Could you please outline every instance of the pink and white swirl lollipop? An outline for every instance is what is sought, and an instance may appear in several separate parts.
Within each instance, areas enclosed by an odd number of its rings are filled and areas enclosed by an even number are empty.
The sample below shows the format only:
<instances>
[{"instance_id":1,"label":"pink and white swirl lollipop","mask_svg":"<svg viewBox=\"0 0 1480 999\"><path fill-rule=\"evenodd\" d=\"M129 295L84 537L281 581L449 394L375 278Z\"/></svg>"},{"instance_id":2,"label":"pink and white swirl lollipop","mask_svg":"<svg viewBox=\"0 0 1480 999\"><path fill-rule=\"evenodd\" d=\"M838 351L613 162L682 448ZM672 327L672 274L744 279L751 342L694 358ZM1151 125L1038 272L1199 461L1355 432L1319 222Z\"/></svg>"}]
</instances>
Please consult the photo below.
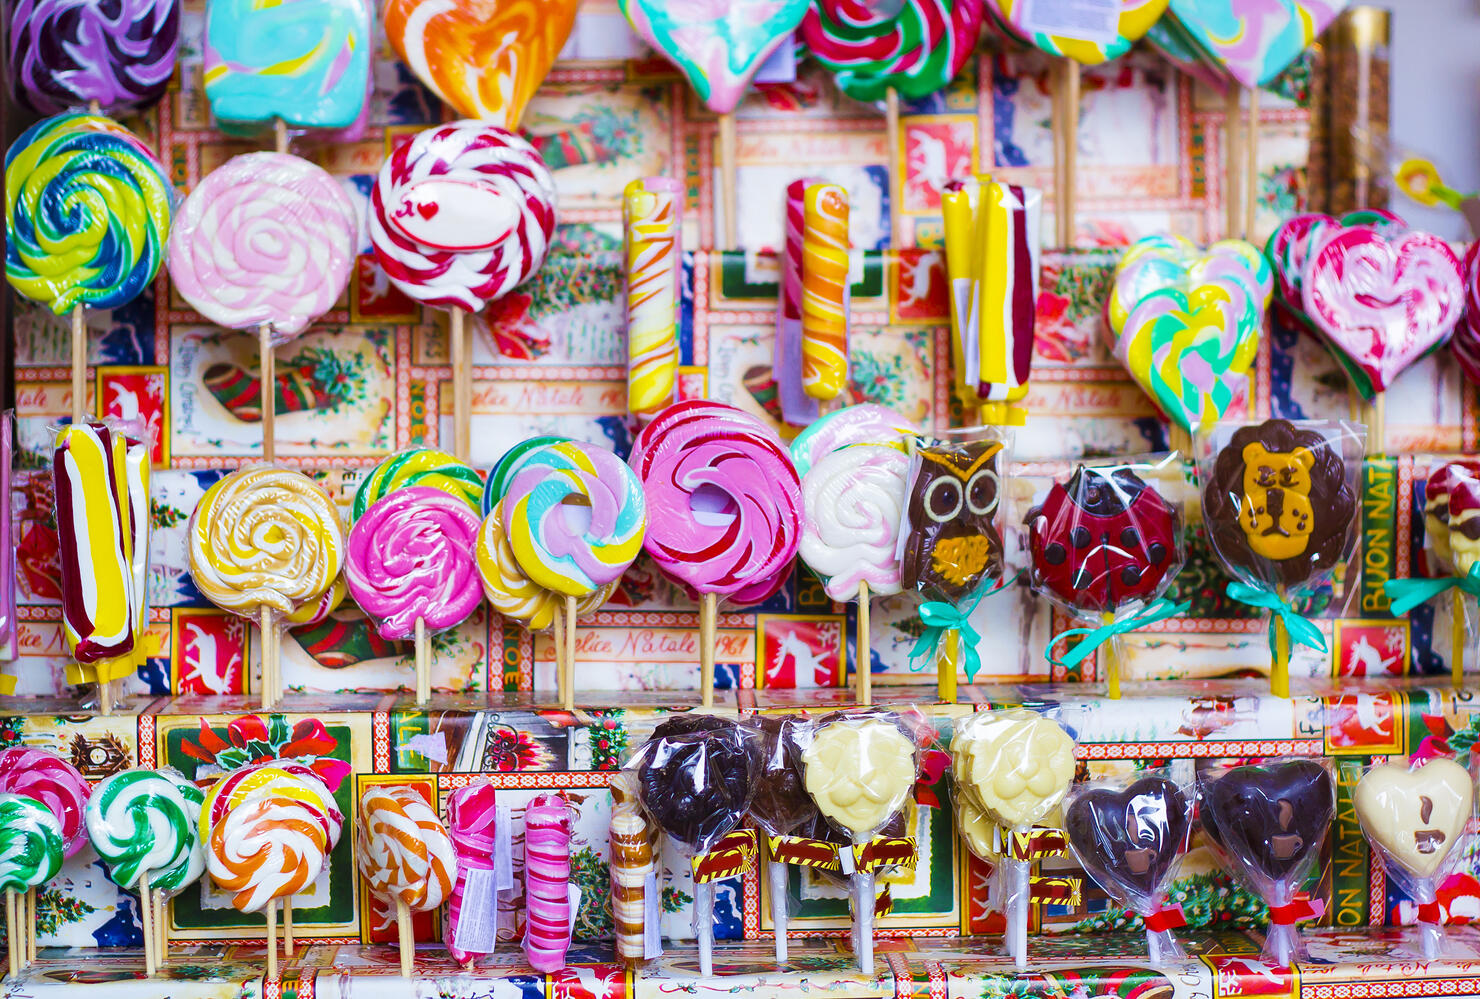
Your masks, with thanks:
<instances>
[{"instance_id":1,"label":"pink and white swirl lollipop","mask_svg":"<svg viewBox=\"0 0 1480 999\"><path fill-rule=\"evenodd\" d=\"M186 198L170 235L168 262L173 285L197 313L231 330L269 326L273 342L283 342L300 334L331 307L347 285L355 254L354 239L358 226L354 206L341 186L322 168L287 153L259 152L235 157L206 177Z\"/></svg>"},{"instance_id":2,"label":"pink and white swirl lollipop","mask_svg":"<svg viewBox=\"0 0 1480 999\"><path fill-rule=\"evenodd\" d=\"M345 577L351 596L373 618L382 637L390 639L417 638L417 701L424 702L430 695L429 662L425 634L452 628L467 618L482 600L482 588L474 554L480 518L464 500L430 487L412 486L397 491L377 501L357 520L349 535Z\"/></svg>"},{"instance_id":3,"label":"pink and white swirl lollipop","mask_svg":"<svg viewBox=\"0 0 1480 999\"><path fill-rule=\"evenodd\" d=\"M571 939L571 904L570 895L572 810L564 797L558 794L541 794L531 800L525 810L525 870L528 927L523 947L531 967L542 972L555 972L564 968Z\"/></svg>"},{"instance_id":4,"label":"pink and white swirl lollipop","mask_svg":"<svg viewBox=\"0 0 1480 999\"><path fill-rule=\"evenodd\" d=\"M0 793L14 794L33 799L46 806L58 820L62 833L65 856L69 858L77 854L85 840L85 806L90 794L90 786L77 769L59 755L48 751L23 747L13 747L0 752Z\"/></svg>"}]
</instances>

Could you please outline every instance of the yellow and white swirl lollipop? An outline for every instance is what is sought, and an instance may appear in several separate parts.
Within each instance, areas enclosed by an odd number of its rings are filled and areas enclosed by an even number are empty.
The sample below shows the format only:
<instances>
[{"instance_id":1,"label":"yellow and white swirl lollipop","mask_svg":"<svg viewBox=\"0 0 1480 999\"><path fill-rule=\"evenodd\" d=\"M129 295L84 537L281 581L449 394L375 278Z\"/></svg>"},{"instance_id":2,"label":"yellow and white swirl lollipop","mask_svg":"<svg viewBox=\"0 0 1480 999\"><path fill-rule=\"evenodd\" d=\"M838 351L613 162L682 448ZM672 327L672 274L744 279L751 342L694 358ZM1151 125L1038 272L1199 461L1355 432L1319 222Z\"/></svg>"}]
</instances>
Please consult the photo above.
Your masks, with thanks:
<instances>
[{"instance_id":1,"label":"yellow and white swirl lollipop","mask_svg":"<svg viewBox=\"0 0 1480 999\"><path fill-rule=\"evenodd\" d=\"M529 629L538 631L551 627L556 610L563 606L564 596L541 586L529 579L518 562L503 526L503 505L500 501L484 520L477 536L476 559L485 594L491 606L503 616L524 622ZM577 605L577 615L586 615L600 608L616 589L618 582L613 582L579 598Z\"/></svg>"}]
</instances>

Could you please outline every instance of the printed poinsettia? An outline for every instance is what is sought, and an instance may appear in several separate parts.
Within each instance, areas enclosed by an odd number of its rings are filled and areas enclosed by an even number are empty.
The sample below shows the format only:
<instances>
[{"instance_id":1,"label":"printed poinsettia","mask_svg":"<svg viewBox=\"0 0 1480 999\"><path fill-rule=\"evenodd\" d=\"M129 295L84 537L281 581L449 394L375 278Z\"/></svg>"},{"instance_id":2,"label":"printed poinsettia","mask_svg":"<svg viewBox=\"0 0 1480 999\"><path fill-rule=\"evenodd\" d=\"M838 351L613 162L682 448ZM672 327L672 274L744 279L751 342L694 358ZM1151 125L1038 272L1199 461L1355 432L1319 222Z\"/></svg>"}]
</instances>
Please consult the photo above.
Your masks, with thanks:
<instances>
[{"instance_id":1,"label":"printed poinsettia","mask_svg":"<svg viewBox=\"0 0 1480 999\"><path fill-rule=\"evenodd\" d=\"M301 759L322 779L331 792L336 791L351 771L350 763L326 756L337 748L338 742L317 718L298 721L291 729L282 715L269 715L266 720L254 714L236 718L227 724L224 739L202 718L196 740L184 739L181 750L193 759L228 770L273 759Z\"/></svg>"},{"instance_id":2,"label":"printed poinsettia","mask_svg":"<svg viewBox=\"0 0 1480 999\"><path fill-rule=\"evenodd\" d=\"M554 755L529 733L507 726L493 726L488 733L483 764L485 770L507 772L548 769L554 762Z\"/></svg>"}]
</instances>

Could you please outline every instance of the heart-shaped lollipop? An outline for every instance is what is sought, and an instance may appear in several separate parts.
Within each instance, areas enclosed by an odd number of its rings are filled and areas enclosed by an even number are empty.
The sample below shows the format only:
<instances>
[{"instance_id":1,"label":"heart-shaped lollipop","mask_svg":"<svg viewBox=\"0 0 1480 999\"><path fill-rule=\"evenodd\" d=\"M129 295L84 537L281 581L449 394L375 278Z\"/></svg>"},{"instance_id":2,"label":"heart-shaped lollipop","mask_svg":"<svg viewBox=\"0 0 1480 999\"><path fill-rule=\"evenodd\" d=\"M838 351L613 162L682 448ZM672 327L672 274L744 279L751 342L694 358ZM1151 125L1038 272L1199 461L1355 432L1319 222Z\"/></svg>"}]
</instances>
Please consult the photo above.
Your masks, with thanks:
<instances>
[{"instance_id":1,"label":"heart-shaped lollipop","mask_svg":"<svg viewBox=\"0 0 1480 999\"><path fill-rule=\"evenodd\" d=\"M1054 5L1018 0L989 0L987 7L997 25L1008 34L1051 54L1066 57L1085 65L1095 65L1115 59L1126 52L1134 42L1146 34L1167 8L1169 0L1112 0L1108 3L1096 3L1091 13L1088 5L1058 8ZM1072 10L1072 18L1055 17L1059 9Z\"/></svg>"},{"instance_id":2,"label":"heart-shaped lollipop","mask_svg":"<svg viewBox=\"0 0 1480 999\"><path fill-rule=\"evenodd\" d=\"M1170 9L1191 38L1211 60L1223 67L1234 80L1246 87L1262 86L1277 76L1307 48L1346 4L1343 0L1265 0L1252 4L1234 0L1171 0Z\"/></svg>"},{"instance_id":3,"label":"heart-shaped lollipop","mask_svg":"<svg viewBox=\"0 0 1480 999\"><path fill-rule=\"evenodd\" d=\"M1234 768L1202 786L1202 821L1210 837L1231 855L1242 859L1252 872L1274 883L1302 876L1308 862L1318 854L1335 813L1335 790L1329 771L1319 763L1307 759Z\"/></svg>"},{"instance_id":4,"label":"heart-shaped lollipop","mask_svg":"<svg viewBox=\"0 0 1480 999\"><path fill-rule=\"evenodd\" d=\"M571 32L579 0L536 0L530 3L510 3L497 0L385 0L384 25L392 46L418 79L462 115L516 131L526 104L541 84Z\"/></svg>"},{"instance_id":5,"label":"heart-shaped lollipop","mask_svg":"<svg viewBox=\"0 0 1480 999\"><path fill-rule=\"evenodd\" d=\"M1306 265L1315 247L1332 231L1339 228L1370 227L1389 233L1397 233L1407 229L1406 221L1395 214L1384 210L1369 209L1350 213L1339 220L1327 215L1315 213L1298 214L1287 219L1272 233L1265 247L1265 255L1273 270L1280 298L1288 306L1298 312L1303 312L1303 276Z\"/></svg>"},{"instance_id":6,"label":"heart-shaped lollipop","mask_svg":"<svg viewBox=\"0 0 1480 999\"><path fill-rule=\"evenodd\" d=\"M1243 240L1218 241L1203 249L1180 235L1159 234L1141 238L1124 252L1117 264L1114 285L1106 306L1106 315L1112 332L1119 333L1136 305L1151 294L1162 289L1179 288L1185 291L1219 278L1237 279L1261 309L1267 307L1273 288L1273 273L1269 262L1257 248Z\"/></svg>"},{"instance_id":7,"label":"heart-shaped lollipop","mask_svg":"<svg viewBox=\"0 0 1480 999\"><path fill-rule=\"evenodd\" d=\"M1344 229L1329 234L1316 246L1304 271L1302 293L1305 313L1321 331L1366 399L1385 390L1407 367L1447 341L1463 312L1464 296L1459 260L1444 240L1426 233L1412 231L1390 236L1378 230L1364 227Z\"/></svg>"},{"instance_id":8,"label":"heart-shaped lollipop","mask_svg":"<svg viewBox=\"0 0 1480 999\"><path fill-rule=\"evenodd\" d=\"M1467 770L1451 759L1437 758L1416 769L1390 765L1375 766L1356 785L1352 802L1365 835L1386 853L1389 860L1414 877L1423 881L1434 877L1460 839L1472 811L1473 783Z\"/></svg>"},{"instance_id":9,"label":"heart-shaped lollipop","mask_svg":"<svg viewBox=\"0 0 1480 999\"><path fill-rule=\"evenodd\" d=\"M1066 812L1065 831L1078 858L1095 881L1115 886L1141 898L1153 898L1178 859L1190 824L1187 800L1176 783L1159 776L1147 776L1120 790L1105 787L1093 788L1072 801Z\"/></svg>"},{"instance_id":10,"label":"heart-shaped lollipop","mask_svg":"<svg viewBox=\"0 0 1480 999\"><path fill-rule=\"evenodd\" d=\"M809 0L728 0L723 4L700 0L619 0L619 6L633 28L647 43L665 55L683 73L705 105L718 114L727 114L735 109L758 69L798 26L810 5Z\"/></svg>"}]
</instances>

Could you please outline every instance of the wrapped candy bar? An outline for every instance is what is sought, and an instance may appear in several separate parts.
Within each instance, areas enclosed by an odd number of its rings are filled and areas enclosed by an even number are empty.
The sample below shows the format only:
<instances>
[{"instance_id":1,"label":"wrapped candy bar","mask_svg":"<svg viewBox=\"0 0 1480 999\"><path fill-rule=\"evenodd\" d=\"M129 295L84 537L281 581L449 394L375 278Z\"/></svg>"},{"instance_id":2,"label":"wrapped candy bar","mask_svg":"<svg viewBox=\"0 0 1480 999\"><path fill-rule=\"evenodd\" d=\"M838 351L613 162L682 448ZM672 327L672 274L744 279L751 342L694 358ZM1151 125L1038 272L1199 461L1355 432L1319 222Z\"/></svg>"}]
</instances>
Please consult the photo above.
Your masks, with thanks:
<instances>
[{"instance_id":1,"label":"wrapped candy bar","mask_svg":"<svg viewBox=\"0 0 1480 999\"><path fill-rule=\"evenodd\" d=\"M779 964L787 961L787 937L788 905L786 865L776 859L774 841L816 821L818 812L805 787L800 744L807 739L806 723L794 717L757 716L754 723L758 731L754 741L759 757L749 815L756 826L767 836L766 869L776 940L776 958Z\"/></svg>"},{"instance_id":2,"label":"wrapped candy bar","mask_svg":"<svg viewBox=\"0 0 1480 999\"><path fill-rule=\"evenodd\" d=\"M512 890L512 840L510 810L498 802L498 790L494 784L480 783L452 790L446 797L447 829L457 855L457 871L444 924L444 942L452 959L471 971L476 955L491 953L496 943L497 921L494 917L498 904L497 896L501 890Z\"/></svg>"},{"instance_id":3,"label":"wrapped candy bar","mask_svg":"<svg viewBox=\"0 0 1480 999\"><path fill-rule=\"evenodd\" d=\"M694 930L699 943L701 974L712 975L714 884L698 877L698 861L738 825L751 805L757 756L750 747L751 734L729 719L708 715L677 715L660 723L628 764L637 774L639 800L644 810L695 866Z\"/></svg>"},{"instance_id":4,"label":"wrapped candy bar","mask_svg":"<svg viewBox=\"0 0 1480 999\"><path fill-rule=\"evenodd\" d=\"M1277 696L1289 697L1289 664L1292 642L1326 652L1327 641L1318 628L1295 609L1292 599L1311 594L1328 581L1336 567L1347 562L1356 544L1356 468L1365 447L1361 425L1272 419L1252 425L1219 424L1209 435L1200 453L1212 456L1200 463L1203 515L1209 541L1222 566L1235 579L1226 586L1230 598L1270 611L1271 689Z\"/></svg>"},{"instance_id":5,"label":"wrapped candy bar","mask_svg":"<svg viewBox=\"0 0 1480 999\"><path fill-rule=\"evenodd\" d=\"M1231 871L1270 907L1270 925L1263 948L1263 958L1279 967L1289 967L1304 952L1295 924L1322 915L1325 903L1300 893L1319 856L1336 809L1335 783L1326 760L1268 760L1262 763L1199 773L1200 816L1207 835L1219 848Z\"/></svg>"},{"instance_id":6,"label":"wrapped candy bar","mask_svg":"<svg viewBox=\"0 0 1480 999\"><path fill-rule=\"evenodd\" d=\"M1167 892L1186 847L1191 825L1193 799L1163 771L1140 771L1131 779L1098 781L1072 787L1065 811L1065 832L1074 857L1113 902L1143 918L1150 962L1157 966L1186 957L1171 930L1186 924L1180 906L1166 906Z\"/></svg>"},{"instance_id":7,"label":"wrapped candy bar","mask_svg":"<svg viewBox=\"0 0 1480 999\"><path fill-rule=\"evenodd\" d=\"M1188 603L1177 605L1161 598L1185 560L1180 510L1156 486L1183 477L1177 454L1162 459L1077 467L1066 483L1055 482L1042 502L1028 512L1030 579L1035 589L1076 617L1094 622L1097 628L1072 629L1052 638L1046 652L1055 664L1071 670L1096 649L1106 649L1109 697L1120 697L1121 635L1187 611ZM1079 643L1061 658L1054 658L1051 651L1062 639L1080 637Z\"/></svg>"}]
</instances>

